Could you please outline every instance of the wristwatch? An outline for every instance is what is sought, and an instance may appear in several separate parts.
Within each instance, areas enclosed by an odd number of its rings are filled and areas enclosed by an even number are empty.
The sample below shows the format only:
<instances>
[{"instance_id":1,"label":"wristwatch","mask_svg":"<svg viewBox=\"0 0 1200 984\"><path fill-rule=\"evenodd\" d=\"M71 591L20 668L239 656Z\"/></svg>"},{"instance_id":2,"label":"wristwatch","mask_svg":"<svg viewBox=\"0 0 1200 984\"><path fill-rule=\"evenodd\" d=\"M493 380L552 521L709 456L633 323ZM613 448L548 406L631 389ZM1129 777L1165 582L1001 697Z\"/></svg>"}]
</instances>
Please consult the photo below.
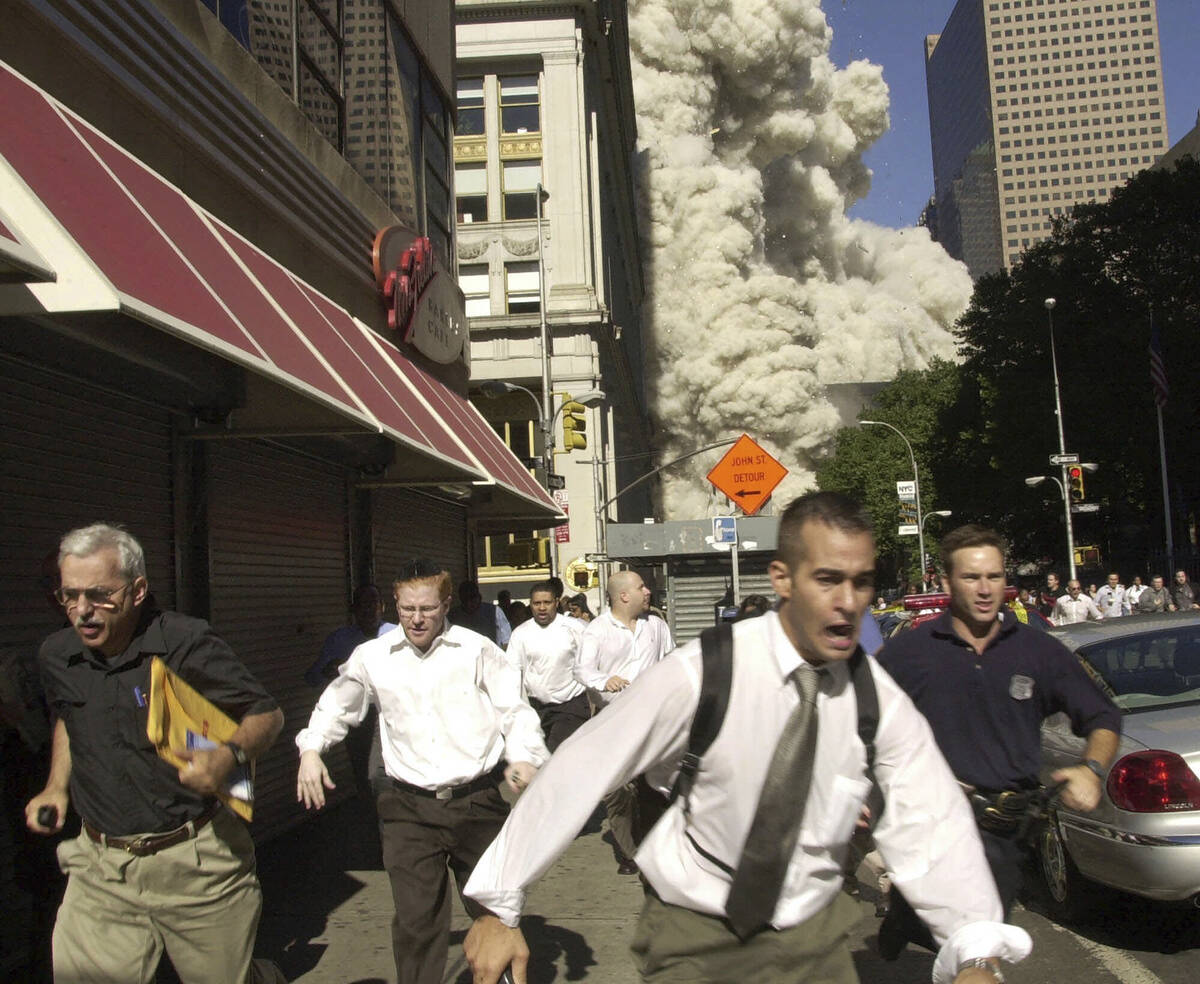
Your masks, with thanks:
<instances>
[{"instance_id":1,"label":"wristwatch","mask_svg":"<svg viewBox=\"0 0 1200 984\"><path fill-rule=\"evenodd\" d=\"M229 749L233 755L235 763L239 767L247 764L249 757L241 746L233 742L227 742L225 747Z\"/></svg>"},{"instance_id":2,"label":"wristwatch","mask_svg":"<svg viewBox=\"0 0 1200 984\"><path fill-rule=\"evenodd\" d=\"M956 976L966 969L983 969L989 971L993 976L997 984L1005 984L1005 978L1000 968L1000 962L998 958L990 957L991 958L979 957L962 961L958 966Z\"/></svg>"},{"instance_id":3,"label":"wristwatch","mask_svg":"<svg viewBox=\"0 0 1200 984\"><path fill-rule=\"evenodd\" d=\"M1106 776L1106 769L1096 759L1084 759L1078 763L1084 765L1088 768L1103 782Z\"/></svg>"}]
</instances>

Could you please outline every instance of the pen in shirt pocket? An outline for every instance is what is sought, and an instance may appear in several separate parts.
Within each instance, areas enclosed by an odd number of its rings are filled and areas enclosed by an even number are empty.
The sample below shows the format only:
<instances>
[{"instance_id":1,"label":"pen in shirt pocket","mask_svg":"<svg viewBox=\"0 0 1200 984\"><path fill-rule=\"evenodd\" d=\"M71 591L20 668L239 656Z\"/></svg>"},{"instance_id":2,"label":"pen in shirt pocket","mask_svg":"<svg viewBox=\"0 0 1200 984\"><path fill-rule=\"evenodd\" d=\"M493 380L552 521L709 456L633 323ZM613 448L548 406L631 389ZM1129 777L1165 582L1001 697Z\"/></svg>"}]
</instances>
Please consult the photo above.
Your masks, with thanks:
<instances>
[{"instance_id":1,"label":"pen in shirt pocket","mask_svg":"<svg viewBox=\"0 0 1200 984\"><path fill-rule=\"evenodd\" d=\"M136 702L139 707L146 707L148 703L145 693L140 686L133 686L133 692Z\"/></svg>"}]
</instances>

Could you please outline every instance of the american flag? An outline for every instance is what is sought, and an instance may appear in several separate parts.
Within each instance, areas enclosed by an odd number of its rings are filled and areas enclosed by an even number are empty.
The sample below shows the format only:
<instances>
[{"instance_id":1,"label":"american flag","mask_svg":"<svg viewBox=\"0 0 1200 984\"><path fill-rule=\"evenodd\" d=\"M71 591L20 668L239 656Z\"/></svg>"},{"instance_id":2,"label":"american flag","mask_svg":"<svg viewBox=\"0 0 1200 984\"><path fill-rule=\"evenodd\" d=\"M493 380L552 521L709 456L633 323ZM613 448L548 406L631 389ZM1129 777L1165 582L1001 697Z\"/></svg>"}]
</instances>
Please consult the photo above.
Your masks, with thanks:
<instances>
[{"instance_id":1,"label":"american flag","mask_svg":"<svg viewBox=\"0 0 1200 984\"><path fill-rule=\"evenodd\" d=\"M1159 409L1165 408L1169 393L1169 388L1162 351L1160 336L1157 326L1152 326L1151 340L1149 345L1150 373L1154 394L1155 403Z\"/></svg>"}]
</instances>

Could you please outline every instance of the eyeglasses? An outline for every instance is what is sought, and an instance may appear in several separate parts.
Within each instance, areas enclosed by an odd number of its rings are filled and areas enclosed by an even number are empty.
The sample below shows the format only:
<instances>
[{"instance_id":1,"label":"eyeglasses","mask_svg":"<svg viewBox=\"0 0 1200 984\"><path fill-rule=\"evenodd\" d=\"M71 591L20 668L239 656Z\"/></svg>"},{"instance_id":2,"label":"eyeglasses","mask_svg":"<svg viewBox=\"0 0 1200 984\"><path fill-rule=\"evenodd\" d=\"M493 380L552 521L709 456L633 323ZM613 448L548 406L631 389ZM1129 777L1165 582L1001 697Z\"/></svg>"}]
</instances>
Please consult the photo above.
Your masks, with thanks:
<instances>
[{"instance_id":1,"label":"eyeglasses","mask_svg":"<svg viewBox=\"0 0 1200 984\"><path fill-rule=\"evenodd\" d=\"M419 612L422 617L429 618L433 616L441 610L442 604L434 606L398 606L397 610L400 617L405 620L412 620Z\"/></svg>"},{"instance_id":2,"label":"eyeglasses","mask_svg":"<svg viewBox=\"0 0 1200 984\"><path fill-rule=\"evenodd\" d=\"M85 588L62 587L55 591L54 596L59 603L67 610L77 606L82 596L92 608L115 610L121 605L118 596L132 586L133 582L128 582L120 587L116 588L93 587Z\"/></svg>"}]
</instances>

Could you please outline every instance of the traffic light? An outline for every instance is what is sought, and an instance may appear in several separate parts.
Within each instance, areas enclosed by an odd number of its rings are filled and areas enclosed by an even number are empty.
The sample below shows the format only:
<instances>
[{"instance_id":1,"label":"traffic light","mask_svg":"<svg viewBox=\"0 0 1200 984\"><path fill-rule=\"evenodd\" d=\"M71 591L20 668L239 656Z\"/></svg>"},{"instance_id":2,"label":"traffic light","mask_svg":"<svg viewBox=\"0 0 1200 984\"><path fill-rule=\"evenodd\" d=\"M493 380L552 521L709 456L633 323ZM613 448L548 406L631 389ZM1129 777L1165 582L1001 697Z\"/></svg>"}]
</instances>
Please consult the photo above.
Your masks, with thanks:
<instances>
[{"instance_id":1,"label":"traffic light","mask_svg":"<svg viewBox=\"0 0 1200 984\"><path fill-rule=\"evenodd\" d=\"M584 404L573 401L567 394L562 405L563 448L566 452L587 449L585 408Z\"/></svg>"},{"instance_id":2,"label":"traffic light","mask_svg":"<svg viewBox=\"0 0 1200 984\"><path fill-rule=\"evenodd\" d=\"M1073 502L1082 502L1085 498L1084 477L1084 469L1079 465L1072 465L1067 469L1068 477L1068 489L1070 497Z\"/></svg>"}]
</instances>

